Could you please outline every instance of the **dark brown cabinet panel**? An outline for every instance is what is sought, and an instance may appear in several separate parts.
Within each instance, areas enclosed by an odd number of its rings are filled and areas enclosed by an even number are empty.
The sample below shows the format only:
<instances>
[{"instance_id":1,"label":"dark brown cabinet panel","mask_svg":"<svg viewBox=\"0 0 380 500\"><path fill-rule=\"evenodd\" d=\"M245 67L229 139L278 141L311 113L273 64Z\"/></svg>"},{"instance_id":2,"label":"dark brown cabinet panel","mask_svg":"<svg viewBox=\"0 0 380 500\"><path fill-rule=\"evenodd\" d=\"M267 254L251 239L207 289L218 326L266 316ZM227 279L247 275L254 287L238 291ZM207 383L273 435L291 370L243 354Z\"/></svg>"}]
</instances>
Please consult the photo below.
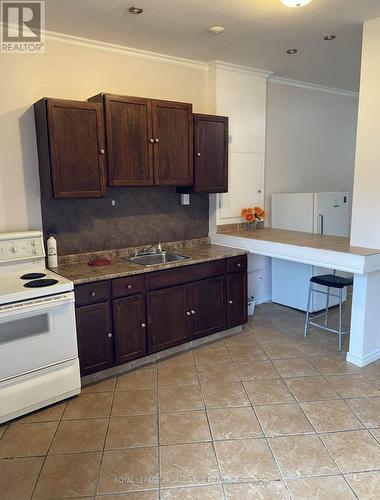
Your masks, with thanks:
<instances>
[{"instance_id":1,"label":"dark brown cabinet panel","mask_svg":"<svg viewBox=\"0 0 380 500\"><path fill-rule=\"evenodd\" d=\"M189 308L191 315L191 334L192 338L197 338L221 331L226 328L226 308L225 277L211 279L198 282L189 285Z\"/></svg>"},{"instance_id":2,"label":"dark brown cabinet panel","mask_svg":"<svg viewBox=\"0 0 380 500\"><path fill-rule=\"evenodd\" d=\"M113 364L113 347L111 327L109 302L103 302L77 308L76 313L78 346L81 372L82 376L108 368Z\"/></svg>"},{"instance_id":3,"label":"dark brown cabinet panel","mask_svg":"<svg viewBox=\"0 0 380 500\"><path fill-rule=\"evenodd\" d=\"M219 193L228 191L228 117L194 114L194 192L201 192Z\"/></svg>"},{"instance_id":4,"label":"dark brown cabinet panel","mask_svg":"<svg viewBox=\"0 0 380 500\"><path fill-rule=\"evenodd\" d=\"M151 101L147 99L134 97L122 97L110 95L104 95L104 102L107 144L107 152L109 184L113 186L141 186L154 184L153 171L153 154L151 114Z\"/></svg>"},{"instance_id":5,"label":"dark brown cabinet panel","mask_svg":"<svg viewBox=\"0 0 380 500\"><path fill-rule=\"evenodd\" d=\"M154 151L154 166L155 184L160 185L192 185L193 181L192 154L193 120L192 122L192 104L180 103L168 101L152 101L153 125L153 135L155 140Z\"/></svg>"},{"instance_id":6,"label":"dark brown cabinet panel","mask_svg":"<svg viewBox=\"0 0 380 500\"><path fill-rule=\"evenodd\" d=\"M145 299L143 295L137 295L118 299L113 301L113 315L114 325L115 347L115 358L117 364L124 363L143 356L147 353L147 333Z\"/></svg>"},{"instance_id":7,"label":"dark brown cabinet panel","mask_svg":"<svg viewBox=\"0 0 380 500\"><path fill-rule=\"evenodd\" d=\"M228 328L231 328L235 326L241 325L247 322L247 276L246 272L229 275L227 278L227 292L228 314Z\"/></svg>"},{"instance_id":8,"label":"dark brown cabinet panel","mask_svg":"<svg viewBox=\"0 0 380 500\"><path fill-rule=\"evenodd\" d=\"M148 328L149 334L149 352L156 352L187 341L190 335L191 314L187 307L187 286L179 286L147 293Z\"/></svg>"},{"instance_id":9,"label":"dark brown cabinet panel","mask_svg":"<svg viewBox=\"0 0 380 500\"><path fill-rule=\"evenodd\" d=\"M105 179L105 154L103 120L101 104L45 98L35 104L35 116L41 183L42 190L52 190L53 198L82 198L101 197L105 195L106 184Z\"/></svg>"}]
</instances>

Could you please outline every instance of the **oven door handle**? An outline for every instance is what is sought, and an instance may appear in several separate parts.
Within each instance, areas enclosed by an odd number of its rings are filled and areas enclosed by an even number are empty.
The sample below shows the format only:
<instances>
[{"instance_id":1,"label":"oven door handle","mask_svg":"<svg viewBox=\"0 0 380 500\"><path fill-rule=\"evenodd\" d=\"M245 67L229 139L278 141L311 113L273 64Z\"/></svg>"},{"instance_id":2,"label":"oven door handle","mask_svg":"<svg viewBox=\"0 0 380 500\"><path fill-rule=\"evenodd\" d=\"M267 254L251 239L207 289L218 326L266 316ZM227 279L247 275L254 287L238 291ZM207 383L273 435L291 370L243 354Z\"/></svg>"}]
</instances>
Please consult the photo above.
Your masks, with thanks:
<instances>
[{"instance_id":1,"label":"oven door handle","mask_svg":"<svg viewBox=\"0 0 380 500\"><path fill-rule=\"evenodd\" d=\"M23 302L5 305L0 307L0 320L16 314L20 314L35 311L44 311L48 309L55 308L65 304L74 303L74 295L73 291L68 293L34 299Z\"/></svg>"}]
</instances>

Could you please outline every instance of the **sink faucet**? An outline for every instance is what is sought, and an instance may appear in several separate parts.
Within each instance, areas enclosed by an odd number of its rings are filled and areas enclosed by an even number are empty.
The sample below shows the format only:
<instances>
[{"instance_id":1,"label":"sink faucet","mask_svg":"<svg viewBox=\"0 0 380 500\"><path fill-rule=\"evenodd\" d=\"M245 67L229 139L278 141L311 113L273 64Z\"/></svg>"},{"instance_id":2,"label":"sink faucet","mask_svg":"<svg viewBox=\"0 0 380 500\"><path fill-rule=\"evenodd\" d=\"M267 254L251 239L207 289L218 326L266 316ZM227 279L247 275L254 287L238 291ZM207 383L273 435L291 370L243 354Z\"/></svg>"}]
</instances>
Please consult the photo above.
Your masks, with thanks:
<instances>
[{"instance_id":1,"label":"sink faucet","mask_svg":"<svg viewBox=\"0 0 380 500\"><path fill-rule=\"evenodd\" d=\"M162 253L163 251L161 244L162 243L154 243L149 246L135 252L135 256L142 255L151 254L155 254ZM153 251L153 249L155 246L157 250Z\"/></svg>"}]
</instances>

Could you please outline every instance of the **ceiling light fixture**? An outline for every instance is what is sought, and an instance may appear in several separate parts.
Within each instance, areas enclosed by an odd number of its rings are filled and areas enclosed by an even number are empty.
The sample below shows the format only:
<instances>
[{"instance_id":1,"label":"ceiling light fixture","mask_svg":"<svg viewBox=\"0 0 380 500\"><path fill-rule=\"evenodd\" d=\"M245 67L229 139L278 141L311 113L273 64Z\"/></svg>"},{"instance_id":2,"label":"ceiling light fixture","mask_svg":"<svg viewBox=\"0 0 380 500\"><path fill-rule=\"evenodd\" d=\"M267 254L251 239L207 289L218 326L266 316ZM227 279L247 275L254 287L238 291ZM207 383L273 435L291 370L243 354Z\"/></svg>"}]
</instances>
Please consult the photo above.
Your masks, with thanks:
<instances>
[{"instance_id":1,"label":"ceiling light fixture","mask_svg":"<svg viewBox=\"0 0 380 500\"><path fill-rule=\"evenodd\" d=\"M216 35L217 35L221 34L225 32L225 28L221 26L213 26L209 28L208 27L208 31L213 34Z\"/></svg>"},{"instance_id":2,"label":"ceiling light fixture","mask_svg":"<svg viewBox=\"0 0 380 500\"><path fill-rule=\"evenodd\" d=\"M324 40L329 41L336 39L336 35L328 34L330 35L326 35L324 38Z\"/></svg>"},{"instance_id":3,"label":"ceiling light fixture","mask_svg":"<svg viewBox=\"0 0 380 500\"><path fill-rule=\"evenodd\" d=\"M287 52L287 54L292 55L296 54L298 51L298 49L289 49L285 52Z\"/></svg>"},{"instance_id":4,"label":"ceiling light fixture","mask_svg":"<svg viewBox=\"0 0 380 500\"><path fill-rule=\"evenodd\" d=\"M136 15L142 14L143 12L143 8L139 7L138 7L133 6L128 9L129 13Z\"/></svg>"},{"instance_id":5,"label":"ceiling light fixture","mask_svg":"<svg viewBox=\"0 0 380 500\"><path fill-rule=\"evenodd\" d=\"M282 3L286 6L292 8L297 8L302 7L310 3L313 0L281 0Z\"/></svg>"}]
</instances>

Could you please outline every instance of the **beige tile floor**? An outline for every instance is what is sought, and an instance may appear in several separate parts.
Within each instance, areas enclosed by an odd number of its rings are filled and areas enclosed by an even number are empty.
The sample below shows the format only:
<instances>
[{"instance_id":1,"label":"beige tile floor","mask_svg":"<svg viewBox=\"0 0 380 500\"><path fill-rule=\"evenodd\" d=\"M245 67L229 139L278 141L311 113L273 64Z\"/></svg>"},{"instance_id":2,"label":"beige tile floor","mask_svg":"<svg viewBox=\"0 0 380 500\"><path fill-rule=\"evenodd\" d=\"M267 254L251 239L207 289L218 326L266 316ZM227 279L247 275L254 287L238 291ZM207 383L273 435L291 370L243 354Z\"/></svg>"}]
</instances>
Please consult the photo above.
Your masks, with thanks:
<instances>
[{"instance_id":1,"label":"beige tile floor","mask_svg":"<svg viewBox=\"0 0 380 500\"><path fill-rule=\"evenodd\" d=\"M0 500L77 498L154 500L159 499L294 499L345 499L380 500L380 361L361 370L348 364L337 351L337 339L330 334L311 330L306 341L302 336L303 314L270 303L257 308L255 315L244 328L242 333L119 377L86 387L79 396L0 427Z\"/></svg>"}]
</instances>

